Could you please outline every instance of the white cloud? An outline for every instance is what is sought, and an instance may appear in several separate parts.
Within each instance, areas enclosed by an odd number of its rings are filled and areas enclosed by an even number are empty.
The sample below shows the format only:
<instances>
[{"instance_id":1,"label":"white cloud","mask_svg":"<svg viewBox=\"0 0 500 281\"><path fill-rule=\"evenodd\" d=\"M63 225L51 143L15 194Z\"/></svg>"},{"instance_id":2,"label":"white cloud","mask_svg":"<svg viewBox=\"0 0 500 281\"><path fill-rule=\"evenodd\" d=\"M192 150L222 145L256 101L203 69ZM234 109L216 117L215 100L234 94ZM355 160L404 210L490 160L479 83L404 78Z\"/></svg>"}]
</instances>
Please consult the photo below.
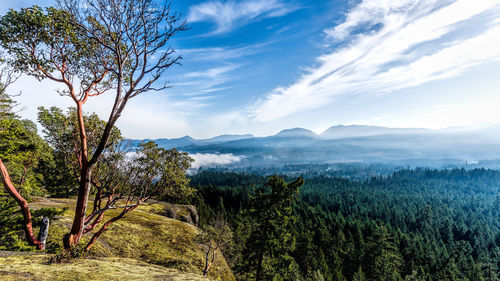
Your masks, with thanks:
<instances>
[{"instance_id":1,"label":"white cloud","mask_svg":"<svg viewBox=\"0 0 500 281\"><path fill-rule=\"evenodd\" d=\"M228 66L216 67L212 68L201 71L197 71L188 73L183 77L190 78L207 78L214 79L219 78L225 74L229 72L234 70L240 66L238 65L226 65Z\"/></svg>"},{"instance_id":2,"label":"white cloud","mask_svg":"<svg viewBox=\"0 0 500 281\"><path fill-rule=\"evenodd\" d=\"M500 25L498 19L500 12L500 4L494 0L472 1L468 0L444 1L421 0L379 1L365 0L350 11L343 22L330 29L324 31L330 40L342 41L342 46L318 58L318 66L308 69L306 73L292 85L277 88L249 108L250 113L255 120L264 122L278 119L299 112L322 107L345 95L370 95L387 93L404 88L421 85L430 81L458 76L472 66L500 58Z\"/></svg>"},{"instance_id":3,"label":"white cloud","mask_svg":"<svg viewBox=\"0 0 500 281\"><path fill-rule=\"evenodd\" d=\"M362 25L373 26L380 24L384 24L384 20L391 15L409 12L413 12L412 18L414 18L432 10L435 3L429 2L422 2L411 0L399 0L393 1L381 0L375 1L363 1L348 13L344 22L332 28L325 29L325 33L333 38L341 40L346 38L353 31ZM441 1L444 3L450 1Z\"/></svg>"},{"instance_id":4,"label":"white cloud","mask_svg":"<svg viewBox=\"0 0 500 281\"><path fill-rule=\"evenodd\" d=\"M238 2L230 0L225 2L217 1L210 1L197 5L191 7L187 18L188 22L195 22L210 21L214 22L217 26L215 33L229 32L238 26L246 24L250 21L264 18L279 17L287 14L296 9L292 5L283 3L281 0L249 0Z\"/></svg>"},{"instance_id":5,"label":"white cloud","mask_svg":"<svg viewBox=\"0 0 500 281\"><path fill-rule=\"evenodd\" d=\"M227 65L209 68L198 71L192 71L177 77L177 80L172 85L176 87L173 91L184 97L190 97L190 101L194 101L194 99L204 99L206 100L214 96L207 96L206 94L223 90L230 88L224 85L234 77L231 73L242 65L230 64Z\"/></svg>"},{"instance_id":6,"label":"white cloud","mask_svg":"<svg viewBox=\"0 0 500 281\"><path fill-rule=\"evenodd\" d=\"M266 42L250 44L231 46L210 47L178 49L177 52L183 56L186 59L190 61L213 61L224 62L228 61L232 59L239 59L250 56L265 52L269 50L269 46L276 42L271 40Z\"/></svg>"},{"instance_id":7,"label":"white cloud","mask_svg":"<svg viewBox=\"0 0 500 281\"><path fill-rule=\"evenodd\" d=\"M220 154L200 153L196 153L194 154L190 154L190 157L194 159L195 160L193 164L192 163L192 168L198 168L204 166L210 166L225 165L241 161L244 157L231 154Z\"/></svg>"}]
</instances>

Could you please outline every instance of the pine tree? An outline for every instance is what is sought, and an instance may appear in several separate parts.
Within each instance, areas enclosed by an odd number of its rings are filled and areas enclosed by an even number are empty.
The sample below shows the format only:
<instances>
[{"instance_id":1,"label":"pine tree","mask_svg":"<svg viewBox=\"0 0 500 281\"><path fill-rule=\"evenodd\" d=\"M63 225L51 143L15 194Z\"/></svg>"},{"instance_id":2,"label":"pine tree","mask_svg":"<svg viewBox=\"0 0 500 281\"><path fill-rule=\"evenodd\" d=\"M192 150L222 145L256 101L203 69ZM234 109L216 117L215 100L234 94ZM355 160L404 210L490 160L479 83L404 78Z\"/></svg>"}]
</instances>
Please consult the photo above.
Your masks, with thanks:
<instances>
[{"instance_id":1,"label":"pine tree","mask_svg":"<svg viewBox=\"0 0 500 281\"><path fill-rule=\"evenodd\" d=\"M354 275L352 280L355 281L366 281L368 280L365 275L363 271L362 270L361 265L358 269L358 270Z\"/></svg>"},{"instance_id":2,"label":"pine tree","mask_svg":"<svg viewBox=\"0 0 500 281\"><path fill-rule=\"evenodd\" d=\"M393 237L391 237L386 227L381 225L375 232L368 243L369 243L372 267L371 272L371 277L377 280L386 281L401 280L400 273L403 262L400 252L396 245L395 245Z\"/></svg>"},{"instance_id":3,"label":"pine tree","mask_svg":"<svg viewBox=\"0 0 500 281\"><path fill-rule=\"evenodd\" d=\"M295 249L295 239L292 234L291 227L295 218L292 213L292 204L298 199L299 189L305 182L300 178L287 184L282 177L271 176L262 188L258 188L250 201L250 209L248 214L251 219L251 225L250 234L243 255L244 262L247 272L255 272L255 280L259 281L289 276L292 276L298 269L294 260L289 254Z\"/></svg>"}]
</instances>

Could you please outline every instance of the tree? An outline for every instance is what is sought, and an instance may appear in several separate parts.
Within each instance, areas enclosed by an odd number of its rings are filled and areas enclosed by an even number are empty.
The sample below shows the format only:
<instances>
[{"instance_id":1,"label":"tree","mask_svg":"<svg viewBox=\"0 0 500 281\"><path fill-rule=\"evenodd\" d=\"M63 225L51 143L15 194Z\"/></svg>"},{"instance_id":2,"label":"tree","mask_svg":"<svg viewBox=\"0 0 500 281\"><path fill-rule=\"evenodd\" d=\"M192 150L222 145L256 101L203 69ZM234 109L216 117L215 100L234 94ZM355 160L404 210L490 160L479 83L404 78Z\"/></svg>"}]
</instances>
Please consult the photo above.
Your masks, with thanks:
<instances>
[{"instance_id":1,"label":"tree","mask_svg":"<svg viewBox=\"0 0 500 281\"><path fill-rule=\"evenodd\" d=\"M76 185L77 187L80 166L79 161L80 157L79 150L80 145L78 122L75 113L75 108L69 108L67 112L63 113L61 109L54 107L47 109L43 107L39 107L38 118L39 123L43 126L43 131L46 141L54 148L52 161L43 162L40 168L43 172L45 181L52 195L69 197L77 192ZM84 123L87 131L88 147L89 152L93 154L98 144L99 138L102 134L105 127L106 123L102 120L95 114L84 114ZM109 139L107 149L111 147L119 145L122 140L121 132L118 128L114 127Z\"/></svg>"},{"instance_id":2,"label":"tree","mask_svg":"<svg viewBox=\"0 0 500 281\"><path fill-rule=\"evenodd\" d=\"M16 117L14 109L18 105L16 101L14 101L11 95L6 92L7 87L16 81L17 77L11 68L5 67L4 65L5 60L2 58L0 58L0 63L3 66L0 70L0 121L8 118L12 118ZM0 56L4 56L0 53Z\"/></svg>"},{"instance_id":3,"label":"tree","mask_svg":"<svg viewBox=\"0 0 500 281\"><path fill-rule=\"evenodd\" d=\"M0 71L0 103L0 177L7 193L16 201L20 208L23 216L23 227L27 241L30 245L35 246L39 249L44 249L45 244L34 236L32 217L27 201L21 192L20 188L28 186L23 193L28 193L38 186L32 169L43 156L43 143L36 133L36 127L32 122L24 120L18 120L13 110L15 103L6 92L6 88L15 80L13 72L3 68ZM7 170L6 164L18 171L14 175L15 184ZM4 216L9 217L8 201L1 204L6 208ZM17 182L18 188L14 187Z\"/></svg>"},{"instance_id":4,"label":"tree","mask_svg":"<svg viewBox=\"0 0 500 281\"><path fill-rule=\"evenodd\" d=\"M23 243L19 243L18 238L16 234L16 229L12 228L16 224L16 215L18 212L18 206L16 202L11 198L6 196L0 191L0 250L13 249L11 248L22 249ZM15 245L18 247L13 247Z\"/></svg>"},{"instance_id":5,"label":"tree","mask_svg":"<svg viewBox=\"0 0 500 281\"><path fill-rule=\"evenodd\" d=\"M20 120L16 118L0 119L0 157L5 164L12 172L9 176L21 194L26 195L40 195L44 192L41 183L42 176L36 169L40 161L48 157L50 149L47 145L37 134L36 126L33 122L26 120Z\"/></svg>"},{"instance_id":6,"label":"tree","mask_svg":"<svg viewBox=\"0 0 500 281\"><path fill-rule=\"evenodd\" d=\"M177 200L183 199L192 194L192 189L188 187L189 181L186 176L186 171L190 166L192 160L187 153L179 152L175 149L169 150L162 149L152 142L141 143L135 152L130 152L123 140L119 129L114 127L111 134L109 143L91 175L92 192L94 196L92 211L86 217L83 234L91 233L102 221L107 210L122 208L122 213L106 222L97 233L95 233L85 248L88 252L96 240L111 224L153 197L165 199L166 198ZM41 107L39 111L39 121L42 125L46 140L55 148L56 158L62 159L65 165L70 166L70 170L74 170L76 178L79 165L78 158L70 157L78 154L78 124L74 114L75 109L70 108L65 115L60 109L55 107L48 109ZM88 133L88 148L91 153L97 148L99 139L105 127L106 123L95 114L84 115L84 120Z\"/></svg>"},{"instance_id":7,"label":"tree","mask_svg":"<svg viewBox=\"0 0 500 281\"><path fill-rule=\"evenodd\" d=\"M18 191L22 194L27 195L41 192L40 180L41 176L35 169L39 162L48 156L49 148L38 135L36 125L32 122L28 120L21 120L16 114L15 109L18 105L6 91L7 87L15 81L14 73L4 68L0 73L0 158L13 172L8 175L17 187Z\"/></svg>"},{"instance_id":8,"label":"tree","mask_svg":"<svg viewBox=\"0 0 500 281\"><path fill-rule=\"evenodd\" d=\"M69 249L78 243L85 230L86 212L91 185L92 171L98 163L108 144L114 126L130 99L148 91L165 89L166 85L158 88L154 86L164 72L178 61L182 57L173 55L174 51L169 45L170 39L179 32L186 29L185 23L180 21L179 15L171 12L169 2L158 6L154 0L68 0L58 2L61 9L49 8L43 10L35 6L17 11L10 10L0 21L0 42L13 58L9 61L17 70L40 79L48 79L61 83L64 87L60 94L68 96L74 101L76 108L75 114L78 121L79 135L78 161L79 167L79 186L73 222L70 232L64 239L65 248ZM89 98L107 93L114 92L115 99L101 136L93 153L89 152L87 129L85 125L83 109Z\"/></svg>"},{"instance_id":9,"label":"tree","mask_svg":"<svg viewBox=\"0 0 500 281\"><path fill-rule=\"evenodd\" d=\"M255 271L255 280L266 280L271 276L280 276L286 280L288 275L294 275L293 271L296 264L294 260L288 253L293 251L295 242L292 235L291 226L294 219L292 212L292 204L298 199L299 189L304 183L302 177L287 184L282 177L272 176L268 180L263 187L256 190L254 195L251 199L250 204L249 216L252 222L249 236L243 255L246 270L251 271Z\"/></svg>"},{"instance_id":10,"label":"tree","mask_svg":"<svg viewBox=\"0 0 500 281\"><path fill-rule=\"evenodd\" d=\"M361 265L355 273L353 277L353 281L366 281L367 279L363 271L362 270Z\"/></svg>"},{"instance_id":11,"label":"tree","mask_svg":"<svg viewBox=\"0 0 500 281\"><path fill-rule=\"evenodd\" d=\"M205 266L203 270L204 277L205 275L206 277L211 267L216 261L216 256L218 251L222 251L223 256L228 246L232 245L232 238L233 234L231 229L229 225L222 215L218 214L210 223L209 225L204 227L202 232L196 237L205 249Z\"/></svg>"},{"instance_id":12,"label":"tree","mask_svg":"<svg viewBox=\"0 0 500 281\"><path fill-rule=\"evenodd\" d=\"M394 238L390 236L389 232L385 226L378 226L374 234L368 241L368 247L370 252L371 268L371 277L378 280L388 280L386 281L401 280L400 273L403 262L401 255L394 241Z\"/></svg>"},{"instance_id":13,"label":"tree","mask_svg":"<svg viewBox=\"0 0 500 281\"><path fill-rule=\"evenodd\" d=\"M99 236L107 230L111 224L122 218L129 212L146 202L153 197L182 199L190 196L194 191L189 185L189 180L186 176L186 172L193 161L186 152L180 152L175 149L168 150L161 148L153 141L141 143L133 157L119 150L119 146L108 151L96 168L95 177L91 178L96 190L92 212L86 217L83 234L88 233L96 227L102 220L106 211L113 209L123 209L118 215L105 222L97 232L93 235L84 250L89 251Z\"/></svg>"}]
</instances>

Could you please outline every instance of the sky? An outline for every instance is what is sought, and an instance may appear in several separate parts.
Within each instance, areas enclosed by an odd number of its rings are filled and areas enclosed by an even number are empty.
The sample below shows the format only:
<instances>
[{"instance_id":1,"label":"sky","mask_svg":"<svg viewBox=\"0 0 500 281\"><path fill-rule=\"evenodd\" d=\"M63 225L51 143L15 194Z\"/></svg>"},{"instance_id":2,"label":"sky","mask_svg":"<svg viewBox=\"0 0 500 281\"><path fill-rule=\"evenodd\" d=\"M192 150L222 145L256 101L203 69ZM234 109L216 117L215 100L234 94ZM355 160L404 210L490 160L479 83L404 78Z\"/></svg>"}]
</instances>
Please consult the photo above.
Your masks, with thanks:
<instances>
[{"instance_id":1,"label":"sky","mask_svg":"<svg viewBox=\"0 0 500 281\"><path fill-rule=\"evenodd\" d=\"M165 91L144 94L131 100L117 124L125 137L138 139L175 138L187 135L197 138L207 138L222 134L253 134L257 136L273 135L283 129L301 127L320 133L331 126L356 124L395 127L430 128L465 127L500 123L500 0L350 0L346 1L324 0L173 0L172 7L183 15L190 28L173 39L171 45L183 57L182 65L171 67L162 78L173 86ZM71 98L58 96L56 90L62 86L46 81L40 82L28 77L21 77L8 91L21 94L17 99L25 108L20 115L35 121L38 106L72 107ZM86 106L87 112L97 112L103 119L108 115L113 96L108 94L92 99ZM47 0L1 0L0 13L4 14L9 8L17 9L31 5L50 6L54 2Z\"/></svg>"}]
</instances>

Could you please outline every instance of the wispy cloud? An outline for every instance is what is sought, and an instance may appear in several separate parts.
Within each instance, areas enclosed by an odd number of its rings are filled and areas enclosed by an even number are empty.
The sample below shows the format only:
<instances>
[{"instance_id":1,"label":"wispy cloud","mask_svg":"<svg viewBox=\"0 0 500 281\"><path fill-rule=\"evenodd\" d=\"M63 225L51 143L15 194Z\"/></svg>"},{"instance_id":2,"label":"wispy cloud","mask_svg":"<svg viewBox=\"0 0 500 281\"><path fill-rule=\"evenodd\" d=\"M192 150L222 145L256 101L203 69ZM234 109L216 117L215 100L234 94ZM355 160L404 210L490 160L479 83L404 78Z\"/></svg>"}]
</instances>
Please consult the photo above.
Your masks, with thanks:
<instances>
[{"instance_id":1,"label":"wispy cloud","mask_svg":"<svg viewBox=\"0 0 500 281\"><path fill-rule=\"evenodd\" d=\"M191 97L190 100L193 100L195 96L205 95L205 94L226 89L230 86L224 85L231 80L234 76L231 72L242 66L238 64L229 64L227 65L209 68L203 70L190 72L181 76L176 83L172 84L182 92L182 96ZM203 99L208 99L208 96L204 96Z\"/></svg>"},{"instance_id":2,"label":"wispy cloud","mask_svg":"<svg viewBox=\"0 0 500 281\"><path fill-rule=\"evenodd\" d=\"M311 67L292 85L277 88L249 108L251 115L255 120L264 122L278 119L301 111L305 111L325 106L339 97L346 95L367 95L388 93L404 88L421 85L434 80L450 78L459 75L471 67L500 57L500 4L495 0L472 1L468 0L447 1L429 0L411 0L389 1L381 0L364 0L348 12L344 21L335 26L324 31L328 40L341 46L318 58L316 67Z\"/></svg>"},{"instance_id":3,"label":"wispy cloud","mask_svg":"<svg viewBox=\"0 0 500 281\"><path fill-rule=\"evenodd\" d=\"M189 13L187 18L188 22L197 22L210 21L215 23L217 27L214 33L221 33L228 32L239 26L243 25L255 20L259 20L264 18L279 17L287 14L295 10L297 8L290 4L286 4L279 0L248 0L237 2L230 0L225 2L217 1L210 1L190 7Z\"/></svg>"},{"instance_id":4,"label":"wispy cloud","mask_svg":"<svg viewBox=\"0 0 500 281\"><path fill-rule=\"evenodd\" d=\"M228 72L229 72L239 67L239 65L229 65L225 66L212 68L202 71L191 72L185 75L185 77L190 78L206 78L215 79L219 78Z\"/></svg>"},{"instance_id":5,"label":"wispy cloud","mask_svg":"<svg viewBox=\"0 0 500 281\"><path fill-rule=\"evenodd\" d=\"M181 54L190 60L199 61L225 61L233 59L237 59L257 54L263 51L263 47L268 46L271 42L266 43L254 44L244 46L228 47L214 47L198 48L184 49L176 50Z\"/></svg>"}]
</instances>

